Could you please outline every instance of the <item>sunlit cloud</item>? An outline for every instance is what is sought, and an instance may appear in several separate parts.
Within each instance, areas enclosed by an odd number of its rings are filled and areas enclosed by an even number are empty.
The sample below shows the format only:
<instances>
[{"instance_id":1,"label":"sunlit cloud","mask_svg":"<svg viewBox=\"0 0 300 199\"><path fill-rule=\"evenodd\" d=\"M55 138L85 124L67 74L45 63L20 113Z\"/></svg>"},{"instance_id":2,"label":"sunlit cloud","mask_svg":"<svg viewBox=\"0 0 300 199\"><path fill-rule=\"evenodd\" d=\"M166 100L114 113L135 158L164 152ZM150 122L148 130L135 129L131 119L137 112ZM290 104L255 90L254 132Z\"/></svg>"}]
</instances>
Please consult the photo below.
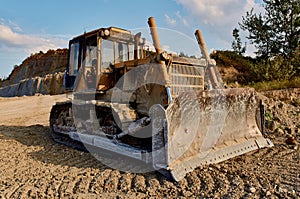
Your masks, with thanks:
<instances>
[{"instance_id":1,"label":"sunlit cloud","mask_svg":"<svg viewBox=\"0 0 300 199\"><path fill-rule=\"evenodd\" d=\"M48 35L32 35L23 33L21 27L11 21L10 20L8 24L5 24L3 19L2 18L0 25L0 47L1 51L21 51L19 50L29 53L33 53L41 51L46 51L50 49L55 49L65 47L67 47L67 40L64 38Z\"/></svg>"},{"instance_id":2,"label":"sunlit cloud","mask_svg":"<svg viewBox=\"0 0 300 199\"><path fill-rule=\"evenodd\" d=\"M13 20L8 20L8 22L10 26L14 31L18 32L22 32L23 31L21 27L15 22L11 21Z\"/></svg>"},{"instance_id":3,"label":"sunlit cloud","mask_svg":"<svg viewBox=\"0 0 300 199\"><path fill-rule=\"evenodd\" d=\"M241 22L243 16L249 11L253 8L255 13L263 12L264 10L260 1L254 0L217 0L213 1L209 0L177 0L178 4L182 5L189 14L189 19L193 19L195 24L201 22L203 26L205 26L206 31L212 33L218 42L219 44L223 44L225 48L230 48L232 39L232 32L233 28L238 27L238 23Z\"/></svg>"},{"instance_id":4,"label":"sunlit cloud","mask_svg":"<svg viewBox=\"0 0 300 199\"><path fill-rule=\"evenodd\" d=\"M255 0L217 0L213 1L209 0L177 0L177 2L185 7L192 15L196 17L205 24L213 26L225 26L229 24L231 25L236 22L240 20L242 15L253 8L258 11L260 10L260 4L256 3Z\"/></svg>"},{"instance_id":5,"label":"sunlit cloud","mask_svg":"<svg viewBox=\"0 0 300 199\"><path fill-rule=\"evenodd\" d=\"M169 16L170 15L165 14L164 17L165 15L165 19L167 23L168 24L172 26L175 26L177 21Z\"/></svg>"},{"instance_id":6,"label":"sunlit cloud","mask_svg":"<svg viewBox=\"0 0 300 199\"><path fill-rule=\"evenodd\" d=\"M184 26L189 26L188 20L186 18L181 15L179 11L178 12L177 10L176 15L181 22L182 22Z\"/></svg>"},{"instance_id":7,"label":"sunlit cloud","mask_svg":"<svg viewBox=\"0 0 300 199\"><path fill-rule=\"evenodd\" d=\"M0 17L0 56L1 62L0 69L1 67L0 74L0 78L5 79L13 68L13 66L22 63L22 59L23 60L30 55L41 51L46 52L50 49L66 48L68 43L69 35L51 35L44 33L34 35L30 34L26 34L22 27L16 23L10 20L6 20Z\"/></svg>"}]
</instances>

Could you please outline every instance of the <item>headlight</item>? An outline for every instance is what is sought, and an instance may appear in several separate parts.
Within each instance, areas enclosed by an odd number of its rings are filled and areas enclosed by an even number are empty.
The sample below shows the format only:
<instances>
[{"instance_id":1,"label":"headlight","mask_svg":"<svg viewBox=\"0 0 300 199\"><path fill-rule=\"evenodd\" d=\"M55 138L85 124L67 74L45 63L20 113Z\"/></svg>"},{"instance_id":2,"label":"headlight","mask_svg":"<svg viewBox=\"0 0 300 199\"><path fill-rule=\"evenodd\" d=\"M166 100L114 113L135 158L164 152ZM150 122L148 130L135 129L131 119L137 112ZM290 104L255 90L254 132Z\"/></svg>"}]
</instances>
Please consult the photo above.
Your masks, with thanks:
<instances>
[{"instance_id":1,"label":"headlight","mask_svg":"<svg viewBox=\"0 0 300 199\"><path fill-rule=\"evenodd\" d=\"M145 39L144 38L140 38L140 39L139 43L142 44L144 44L145 43Z\"/></svg>"},{"instance_id":2,"label":"headlight","mask_svg":"<svg viewBox=\"0 0 300 199\"><path fill-rule=\"evenodd\" d=\"M101 32L101 36L104 37L104 36L107 37L110 35L110 31L107 29L106 29Z\"/></svg>"}]
</instances>

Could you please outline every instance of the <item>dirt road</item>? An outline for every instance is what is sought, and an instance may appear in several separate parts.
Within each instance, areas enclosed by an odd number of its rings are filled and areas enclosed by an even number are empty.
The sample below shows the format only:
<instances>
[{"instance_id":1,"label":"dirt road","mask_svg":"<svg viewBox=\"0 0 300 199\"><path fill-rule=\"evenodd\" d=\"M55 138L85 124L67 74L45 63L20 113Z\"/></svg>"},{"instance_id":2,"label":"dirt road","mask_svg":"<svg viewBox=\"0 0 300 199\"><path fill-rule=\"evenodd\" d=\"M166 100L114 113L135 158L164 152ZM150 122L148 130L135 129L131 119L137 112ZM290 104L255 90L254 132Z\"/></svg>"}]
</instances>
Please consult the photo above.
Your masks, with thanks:
<instances>
[{"instance_id":1,"label":"dirt road","mask_svg":"<svg viewBox=\"0 0 300 199\"><path fill-rule=\"evenodd\" d=\"M31 97L0 98L0 198L150 198L191 198L195 197L202 198L300 198L300 153L297 144L300 140L300 111L299 106L286 104L276 99L264 98L267 103L268 129L265 136L270 138L276 146L260 150L228 160L218 164L210 165L198 169L188 174L181 182L170 182L156 172L141 174L126 173L111 169L102 164L89 154L56 143L50 138L48 122L51 105L58 101L64 100L65 96L35 96ZM287 138L291 138L294 142L286 144Z\"/></svg>"}]
</instances>

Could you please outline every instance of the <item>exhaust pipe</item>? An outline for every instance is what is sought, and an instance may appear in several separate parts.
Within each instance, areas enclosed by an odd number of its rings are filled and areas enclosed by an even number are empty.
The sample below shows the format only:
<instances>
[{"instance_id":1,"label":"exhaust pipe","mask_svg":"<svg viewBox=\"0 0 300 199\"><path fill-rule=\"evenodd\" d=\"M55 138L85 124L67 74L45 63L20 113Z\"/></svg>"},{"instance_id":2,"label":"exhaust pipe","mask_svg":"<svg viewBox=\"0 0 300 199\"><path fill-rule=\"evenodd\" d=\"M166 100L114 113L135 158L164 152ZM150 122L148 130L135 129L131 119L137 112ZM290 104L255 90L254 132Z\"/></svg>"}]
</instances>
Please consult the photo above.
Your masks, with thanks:
<instances>
[{"instance_id":1,"label":"exhaust pipe","mask_svg":"<svg viewBox=\"0 0 300 199\"><path fill-rule=\"evenodd\" d=\"M156 23L154 18L149 16L148 23L150 30L154 46L156 51L157 57L159 57L162 53L163 52L161 47L159 37L158 35ZM163 73L163 77L165 82L164 82L169 101L171 103L173 102L170 88L170 82L166 67L165 62L159 58L158 60L161 67L161 69Z\"/></svg>"},{"instance_id":2,"label":"exhaust pipe","mask_svg":"<svg viewBox=\"0 0 300 199\"><path fill-rule=\"evenodd\" d=\"M208 64L209 75L210 77L209 79L212 85L212 89L216 89L221 87L222 83L222 80L218 80L218 78L216 72L217 69L216 68L212 62L212 60L211 60L205 43L204 38L201 31L200 30L196 30L195 35L199 45L202 55L207 60Z\"/></svg>"}]
</instances>

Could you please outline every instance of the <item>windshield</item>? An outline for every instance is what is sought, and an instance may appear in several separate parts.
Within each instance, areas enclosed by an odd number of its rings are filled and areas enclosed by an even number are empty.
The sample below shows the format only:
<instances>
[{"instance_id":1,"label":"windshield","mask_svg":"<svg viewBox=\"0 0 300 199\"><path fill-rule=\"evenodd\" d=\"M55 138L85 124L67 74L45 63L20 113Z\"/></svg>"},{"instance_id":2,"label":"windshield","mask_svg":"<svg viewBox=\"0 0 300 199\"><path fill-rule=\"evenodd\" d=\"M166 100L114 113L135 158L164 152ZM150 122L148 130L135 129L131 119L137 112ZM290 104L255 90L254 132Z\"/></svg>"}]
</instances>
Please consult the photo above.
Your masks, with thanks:
<instances>
[{"instance_id":1,"label":"windshield","mask_svg":"<svg viewBox=\"0 0 300 199\"><path fill-rule=\"evenodd\" d=\"M123 42L107 40L101 40L101 72L111 72L112 68L113 65L117 63L123 62L134 59L134 45L132 44L128 44Z\"/></svg>"},{"instance_id":2,"label":"windshield","mask_svg":"<svg viewBox=\"0 0 300 199\"><path fill-rule=\"evenodd\" d=\"M96 36L91 36L93 37L87 38L86 43L86 49L85 62L85 66L88 67L93 67L91 66L96 67L92 65L96 63L97 63L97 53L98 55L97 46L97 40Z\"/></svg>"},{"instance_id":3,"label":"windshield","mask_svg":"<svg viewBox=\"0 0 300 199\"><path fill-rule=\"evenodd\" d=\"M114 57L115 57L114 48L114 43L112 41L108 40L102 40L101 47L101 72L109 72L108 70L110 69L113 64L115 64Z\"/></svg>"}]
</instances>

